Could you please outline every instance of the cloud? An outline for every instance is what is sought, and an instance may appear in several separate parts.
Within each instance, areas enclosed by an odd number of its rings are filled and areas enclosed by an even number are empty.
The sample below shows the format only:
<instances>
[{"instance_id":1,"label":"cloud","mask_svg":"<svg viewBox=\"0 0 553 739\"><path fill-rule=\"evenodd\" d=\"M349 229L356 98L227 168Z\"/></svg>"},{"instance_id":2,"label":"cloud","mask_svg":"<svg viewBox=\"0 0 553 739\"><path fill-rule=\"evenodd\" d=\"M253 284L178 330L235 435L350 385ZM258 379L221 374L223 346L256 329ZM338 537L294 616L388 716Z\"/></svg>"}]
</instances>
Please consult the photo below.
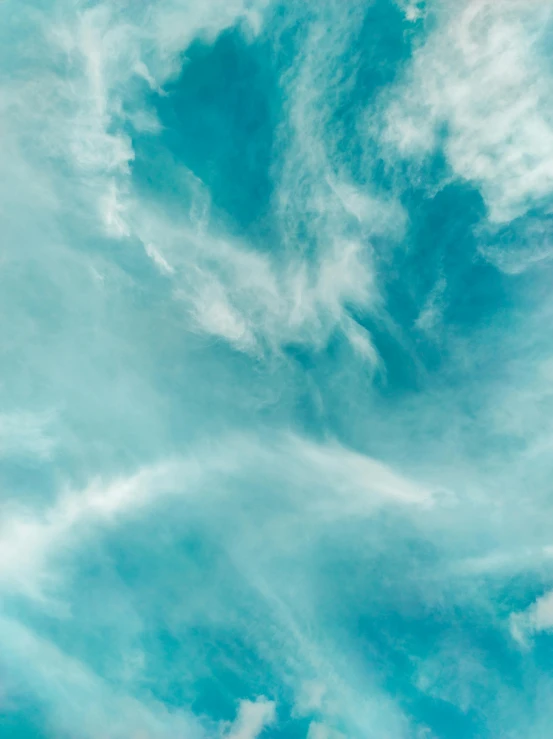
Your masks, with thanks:
<instances>
[{"instance_id":1,"label":"cloud","mask_svg":"<svg viewBox=\"0 0 553 739\"><path fill-rule=\"evenodd\" d=\"M206 736L201 726L190 714L183 711L170 711L157 701L147 698L143 701L116 690L78 660L66 654L50 642L14 620L2 617L0 621L0 641L2 645L0 667L5 684L17 690L22 683L26 692L32 690L42 704L50 707L44 728L56 735L75 734L92 739L102 735L113 739L132 737L146 737L150 739Z\"/></svg>"},{"instance_id":2,"label":"cloud","mask_svg":"<svg viewBox=\"0 0 553 739\"><path fill-rule=\"evenodd\" d=\"M513 638L523 646L527 646L531 638L536 634L543 632L550 632L553 628L553 592L549 592L538 598L524 611L512 613L509 620L510 630Z\"/></svg>"},{"instance_id":3,"label":"cloud","mask_svg":"<svg viewBox=\"0 0 553 739\"><path fill-rule=\"evenodd\" d=\"M179 216L170 218L140 201L128 202L129 221L156 267L172 278L173 294L188 310L194 330L228 341L237 350L262 356L278 353L288 344L301 344L321 350L335 331L341 331L361 357L375 365L379 361L369 333L353 320L345 306L369 307L375 288L368 247L344 234L335 237L331 244L323 246L313 261L291 250L284 259L255 250L248 244L209 228L209 205L201 188L192 182L192 208L202 211L202 222L198 225Z\"/></svg>"},{"instance_id":4,"label":"cloud","mask_svg":"<svg viewBox=\"0 0 553 739\"><path fill-rule=\"evenodd\" d=\"M0 661L0 673L6 686L17 690L23 681L26 690L32 689L42 704L57 706L56 710L47 716L45 729L55 731L54 735L79 733L82 738L104 736L113 739L133 737L140 739L156 739L194 737L198 739L219 735L217 727L208 721L204 724L185 709L169 709L146 692L137 697L114 687L75 658L59 649L56 645L15 621L1 616L0 621L0 642L3 646ZM236 718L225 735L233 739L256 739L265 729L276 721L275 703L264 698L253 701L245 700L240 701Z\"/></svg>"},{"instance_id":5,"label":"cloud","mask_svg":"<svg viewBox=\"0 0 553 739\"><path fill-rule=\"evenodd\" d=\"M406 20L411 22L415 22L425 17L425 8L426 4L425 0L395 0L397 4L404 13Z\"/></svg>"},{"instance_id":6,"label":"cloud","mask_svg":"<svg viewBox=\"0 0 553 739\"><path fill-rule=\"evenodd\" d=\"M512 634L528 647L551 632L550 534L551 370L548 197L551 186L549 74L542 57L549 10L525 3L344 3L327 0L316 7L243 2L73 3L12 7L0 29L1 315L0 453L3 496L0 531L0 679L16 713L18 698L41 711L49 735L254 738L281 729L320 739L505 734L532 736L551 718L546 705L526 696L547 694L548 677L530 650L513 650ZM268 183L265 211L247 228L194 168L173 133L187 117L203 119L190 103L171 120L180 85L198 86L198 106L212 65L230 72L226 84L233 93L234 59L244 59L274 83L268 159L253 157ZM429 200L452 180L464 180L482 193L489 216L474 228L455 185L428 217ZM216 111L231 150L240 96ZM449 171L443 176L432 169L433 155L443 151ZM380 74L388 53L393 73L386 88ZM484 301L489 308L479 323L471 318ZM383 52L370 57L380 32Z\"/></svg>"},{"instance_id":7,"label":"cloud","mask_svg":"<svg viewBox=\"0 0 553 739\"><path fill-rule=\"evenodd\" d=\"M106 486L98 482L92 483L83 491L65 494L48 510L41 515L25 510L5 511L0 536L1 563L0 568L0 583L4 588L20 590L28 596L42 598L44 587L56 579L56 575L51 570L51 559L77 541L84 528L91 525L108 524L125 512L138 509L153 496L174 491L197 474L193 467L187 472L175 465L169 464L141 471L129 478L117 480Z\"/></svg>"},{"instance_id":8,"label":"cloud","mask_svg":"<svg viewBox=\"0 0 553 739\"><path fill-rule=\"evenodd\" d=\"M0 621L0 642L3 646L0 661L0 672L6 685L13 688L23 682L27 691L30 687L43 703L58 706L56 711L48 715L45 728L53 730L55 735L80 733L78 736L95 738L102 735L111 739L134 737L138 739L154 739L194 737L199 738L219 735L216 726L207 722L203 724L187 710L171 710L146 693L137 697L115 688L78 660L59 649L56 645L15 621L2 617ZM240 701L236 718L225 735L231 739L256 739L265 729L276 721L275 703L264 698L254 701L244 700Z\"/></svg>"},{"instance_id":9,"label":"cloud","mask_svg":"<svg viewBox=\"0 0 553 739\"><path fill-rule=\"evenodd\" d=\"M415 322L415 327L420 330L431 334L439 324L441 320L441 305L447 285L443 277L438 279L436 283L430 292L421 311L418 316Z\"/></svg>"},{"instance_id":10,"label":"cloud","mask_svg":"<svg viewBox=\"0 0 553 739\"><path fill-rule=\"evenodd\" d=\"M490 222L504 224L547 199L553 183L553 126L547 90L549 86L536 51L549 16L547 7L535 3L478 1L438 6L436 27L422 46L415 51L403 81L396 88L383 92L380 141L398 156L422 160L442 145L449 165L455 176L468 181L480 189L488 207Z\"/></svg>"},{"instance_id":11,"label":"cloud","mask_svg":"<svg viewBox=\"0 0 553 739\"><path fill-rule=\"evenodd\" d=\"M293 602L280 583L282 568L291 552L307 552L341 521L359 521L386 505L426 505L431 498L426 491L384 465L335 444L315 444L293 434L260 440L231 437L195 450L190 457L147 467L130 476L108 481L99 480L79 491L68 491L44 511L5 507L0 538L0 587L6 597L23 596L54 619L62 617L69 635L82 621L74 587L79 580L81 558L110 532L122 544L135 526L148 527L159 510L166 521L161 530L190 518L208 541L215 536L238 574L241 589L253 589L255 608L266 612L267 625L250 633L252 646L293 689L312 674L324 682L324 704L304 706L303 710L334 719L352 714L352 731L358 732L372 720L396 726L395 706L387 705L383 695L375 701L366 699L362 711L357 704L365 682L351 663L317 644L305 621L310 607L296 598ZM192 629L196 618L216 625L220 617L229 629L236 622L235 606L220 602L226 592L212 591L208 583L190 593L187 607ZM244 701L228 736L245 738L257 736L275 713L272 701ZM30 689L45 703L53 721L67 722L73 719L57 704L58 676L50 693L30 682ZM108 715L119 691L131 689L137 679L131 676L108 697L102 692L96 697ZM113 737L133 729L138 718L126 719L127 713L136 710L122 697L121 728L113 727ZM166 553L164 539L150 533L143 544L178 561L178 552L170 545ZM155 738L177 730L168 718L168 730L145 715L144 724ZM159 606L169 614L172 609L162 582L157 582ZM266 628L275 629L279 637L274 645L266 645ZM121 631L121 649L127 664L132 656ZM44 668L38 664L36 678L54 660L47 647ZM107 609L106 623L115 628L118 613ZM138 717L149 707L142 699L135 712ZM186 629L182 637L187 644L191 636ZM89 680L77 676L76 687ZM141 618L148 622L148 611L141 610ZM278 571L263 585L275 566ZM70 670L60 670L72 680ZM125 672L120 664L115 674Z\"/></svg>"},{"instance_id":12,"label":"cloud","mask_svg":"<svg viewBox=\"0 0 553 739\"><path fill-rule=\"evenodd\" d=\"M267 727L274 723L276 719L276 714L275 703L264 698L261 698L254 702L246 700L240 702L236 719L226 736L230 739L256 739L263 731Z\"/></svg>"},{"instance_id":13,"label":"cloud","mask_svg":"<svg viewBox=\"0 0 553 739\"><path fill-rule=\"evenodd\" d=\"M520 275L530 269L547 268L553 254L551 247L551 237L552 227L551 214L546 212L534 217L527 215L499 228L479 229L479 252L500 270L509 275Z\"/></svg>"},{"instance_id":14,"label":"cloud","mask_svg":"<svg viewBox=\"0 0 553 739\"><path fill-rule=\"evenodd\" d=\"M364 507L380 503L388 504L427 505L432 504L432 492L398 474L383 463L333 443L317 444L301 438L291 437L284 456L291 460L297 459L297 463L311 474L313 470L318 470L325 482L340 500L341 513L361 512ZM297 480L301 474L301 468L295 472Z\"/></svg>"},{"instance_id":15,"label":"cloud","mask_svg":"<svg viewBox=\"0 0 553 739\"><path fill-rule=\"evenodd\" d=\"M105 211L114 235L132 235L139 238L156 267L172 278L173 294L187 308L194 330L226 341L238 350L261 357L278 353L291 344L322 350L336 332L345 337L359 357L375 367L379 360L369 332L353 319L351 311L372 312L380 301L375 279L371 238L385 235L400 239L407 221L401 205L390 197L354 183L346 173L347 157L343 164L332 151L327 151L323 134L333 107L327 103L326 78L332 74L338 58L363 16L357 11L345 15L332 5L336 32L325 32L324 45L318 37L321 26L315 24L305 50L280 79L283 93L290 99L286 106L287 118L277 128L272 175L274 187L273 204L281 248L273 252L226 233L211 204L208 189L183 167L185 212L156 207L132 191ZM125 225L118 223L124 211Z\"/></svg>"},{"instance_id":16,"label":"cloud","mask_svg":"<svg viewBox=\"0 0 553 739\"><path fill-rule=\"evenodd\" d=\"M195 36L213 40L221 31L244 19L259 31L264 3L251 7L241 2L226 4L211 3L203 10L192 11L170 1L151 10L145 32L141 10L135 18L101 4L73 15L64 9L55 25L48 25L45 16L39 26L63 73L50 70L40 78L40 99L19 137L31 136L39 125L41 129L35 148L38 160L46 152L70 166L76 186L73 198L96 201L98 224L113 239L141 239L155 266L174 282L173 293L185 298L192 324L198 330L229 342L235 349L259 355L298 342L319 348L325 345L335 330L342 331L362 358L374 365L378 360L367 331L353 326L346 305L370 309L377 294L367 239L372 234L397 230L402 217L398 206L356 188L339 173L318 142L319 155L308 155L323 123L296 92L291 116L302 121L285 154L278 189L284 241L290 245L284 260L264 258L247 244L233 243L212 224L198 232L193 223L184 221L181 233L174 233L181 256L178 266L159 244L167 240L166 216L153 216L145 223L150 206L133 192L130 174L135 154L127 123L149 116L152 135L160 130L136 80L143 78L151 89L161 91L165 83L177 76L182 52ZM302 196L292 178L301 170L304 186L310 186L310 200L299 207L305 212L315 208L312 233L317 243L313 260L297 250L296 234L304 217L284 203L300 205ZM31 99L38 83L36 75L20 91L16 106L19 118L34 108ZM196 242L208 242L211 249L207 260L197 249L188 250L188 258L183 260L181 243L188 238ZM308 56L298 73L296 89L304 87L316 61Z\"/></svg>"},{"instance_id":17,"label":"cloud","mask_svg":"<svg viewBox=\"0 0 553 739\"><path fill-rule=\"evenodd\" d=\"M207 485L218 479L220 485L233 476L254 473L262 464L275 479L284 477L288 484L300 488L301 500L297 505L316 516L316 520L355 515L370 515L378 506L391 504L428 505L432 500L431 494L378 462L334 444L319 445L293 435L273 438L271 448L256 440L238 436L201 446L187 458L179 458L143 468L131 475L107 482L100 479L93 481L82 491L68 490L40 514L21 506L5 505L0 535L0 588L22 593L33 598L44 599L60 579L56 562L79 547L96 527L112 527L141 515L144 509L170 497L196 495ZM324 482L314 491L311 483L324 471ZM285 460L288 468L284 476L282 464Z\"/></svg>"}]
</instances>

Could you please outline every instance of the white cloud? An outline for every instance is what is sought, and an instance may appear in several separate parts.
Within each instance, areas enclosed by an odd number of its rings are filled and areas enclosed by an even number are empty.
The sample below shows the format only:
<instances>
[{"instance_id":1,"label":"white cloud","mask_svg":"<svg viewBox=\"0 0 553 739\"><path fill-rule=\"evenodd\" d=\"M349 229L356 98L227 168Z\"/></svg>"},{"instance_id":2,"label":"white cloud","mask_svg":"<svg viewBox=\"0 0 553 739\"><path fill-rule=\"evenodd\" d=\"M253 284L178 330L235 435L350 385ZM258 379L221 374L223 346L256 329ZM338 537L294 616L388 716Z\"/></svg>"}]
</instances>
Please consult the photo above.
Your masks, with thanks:
<instances>
[{"instance_id":1,"label":"white cloud","mask_svg":"<svg viewBox=\"0 0 553 739\"><path fill-rule=\"evenodd\" d=\"M256 348L256 342L246 322L247 318L232 306L226 293L225 289L221 283L210 279L204 287L197 286L197 294L193 302L193 315L196 325L207 334L225 339L237 349L248 351Z\"/></svg>"},{"instance_id":2,"label":"white cloud","mask_svg":"<svg viewBox=\"0 0 553 739\"><path fill-rule=\"evenodd\" d=\"M145 247L146 254L149 256L159 269L161 273L168 275L174 274L175 270L167 261L155 246L151 244L146 244Z\"/></svg>"},{"instance_id":3,"label":"white cloud","mask_svg":"<svg viewBox=\"0 0 553 739\"><path fill-rule=\"evenodd\" d=\"M402 476L388 466L381 462L333 443L318 444L296 437L290 437L288 453L293 461L295 457L306 470L318 470L322 479L337 496L343 515L356 511L361 512L366 506L371 507L379 503L391 504L396 503L422 505L431 505L433 500L432 492ZM296 470L297 480L301 475L301 470ZM323 510L326 502L321 499L320 504Z\"/></svg>"},{"instance_id":4,"label":"white cloud","mask_svg":"<svg viewBox=\"0 0 553 739\"><path fill-rule=\"evenodd\" d=\"M82 661L61 649L56 644L18 621L0 615L0 668L5 686L9 690L24 683L26 692L31 691L41 704L49 705L45 727L58 735L68 735L94 739L100 736L112 739L203 739L220 735L213 723L202 725L201 721L186 709L170 709L143 690L136 695L128 693L112 682L105 680ZM255 701L240 700L236 720L223 735L229 739L257 739L265 729L276 721L276 704L262 697Z\"/></svg>"},{"instance_id":5,"label":"white cloud","mask_svg":"<svg viewBox=\"0 0 553 739\"><path fill-rule=\"evenodd\" d=\"M509 623L512 637L523 646L528 646L530 638L537 633L542 632L549 632L553 631L553 591L550 591L536 600L529 608L524 611L518 612L511 614Z\"/></svg>"},{"instance_id":6,"label":"white cloud","mask_svg":"<svg viewBox=\"0 0 553 739\"><path fill-rule=\"evenodd\" d=\"M180 221L169 212L157 217L152 206L133 191L127 174L133 154L126 131L128 121L156 134L155 114L141 109L142 97L124 97L135 83L161 94L166 81L178 70L182 51L196 34L212 36L244 12L257 29L262 15L240 3L197 4L164 1L149 9L151 25L135 25L115 7L71 17L73 5L60 6L56 41L64 56L55 58L65 74L51 70L0 99L8 130L2 145L6 218L11 217L14 185L30 219L43 207L55 214L61 211L84 223L83 251L97 224L112 238L129 240L114 246L118 253L143 247L155 267L169 278L159 284L183 303L195 330L257 356L292 342L320 348L339 330L371 366L379 361L369 333L348 314L351 306L370 312L379 301L371 244L373 236L400 237L406 224L402 207L369 188L354 185L324 135L337 85L326 99L328 80L340 75L339 53L351 39L340 24L344 6L336 2L328 36L312 36L308 54L290 74L288 90L298 89L290 111L294 129L283 147L283 171L275 175L283 228L282 253L272 254L221 233L202 188L189 177L192 206ZM278 579L289 579L288 551L313 551L325 531L342 533L344 519L358 523L380 506L427 507L435 502L431 490L394 467L335 443L315 443L296 433L284 438L260 430L258 439L226 439L183 459L145 467L134 474L112 475L62 494L46 509L5 508L0 533L0 591L42 598L55 594L76 549L89 543L97 530L127 523L169 497L202 490L197 507L230 550L246 551L280 598ZM92 306L77 299L82 285L70 271L61 303L76 315L69 331L36 362L48 388L76 384L89 403L67 410L66 451L80 478L88 479L89 469L118 468L138 458L164 458L163 444L183 441L174 428L200 426L207 415L222 425L241 423L242 407L231 418L212 395L180 404L206 356L195 357L180 335L163 326L168 344L149 339L167 315L147 311L126 323L112 287L109 257L96 268L87 254L85 267L103 283ZM335 650L305 593L286 598L283 611L270 610L270 625L242 622L261 631L250 637L260 651L276 633L284 646L272 663L284 681L324 683L324 694L306 697L313 739L335 737L333 726L351 726L350 736L407 736L402 711L366 673L373 668L352 665L341 641ZM6 644L20 642L13 659L44 676L55 692L29 681L54 706L76 694L86 696L85 720L97 705L100 716L88 735L125 737L147 731L148 738L190 736L183 721L144 707L106 690L53 650L6 621L0 624ZM0 417L0 449L49 457L55 437L47 421ZM271 701L244 701L230 735L234 739L255 737L275 716ZM157 383L156 370L177 355L183 344L183 376L164 387L160 414L141 391ZM33 157L44 163L46 152L70 165L65 187L33 170ZM127 436L113 444L120 428L112 429L111 405L121 405ZM77 699L74 718L59 717L65 731L74 736L83 715ZM162 439L154 450L138 436L146 426ZM232 395L241 380L235 375L231 384L217 383L216 391ZM100 360L107 365L99 380L80 369L97 368ZM41 228L37 228L35 252L45 251ZM326 67L324 42L337 42ZM24 343L43 336L32 323ZM146 379L133 394L129 388L137 375ZM16 237L13 250L25 253L27 246ZM90 423L99 427L88 451ZM308 567L300 557L295 559L300 576ZM93 331L81 331L90 314ZM114 244L100 243L99 248L109 254ZM47 265L50 252L38 264L37 272ZM108 347L102 355L98 344L106 338ZM70 85L59 82L71 70ZM305 224L308 238L298 238ZM77 229L69 222L70 239ZM23 608L41 609L36 602Z\"/></svg>"},{"instance_id":7,"label":"white cloud","mask_svg":"<svg viewBox=\"0 0 553 739\"><path fill-rule=\"evenodd\" d=\"M340 96L350 83L340 75L338 59L363 19L359 7L344 14L338 3L330 8L332 20L325 32L315 23L303 53L281 80L290 100L278 138L274 174L282 253L271 256L252 245L228 238L210 218L208 197L197 182L190 189L195 204L186 216L154 213L150 202L133 191L129 171L135 156L127 123L155 135L162 129L137 82L142 79L157 95L180 70L183 52L195 37L213 40L221 31L238 23L248 25L252 34L260 31L268 2L211 2L198 7L175 0L164 0L146 11L139 9L131 15L106 3L79 10L61 5L54 24L44 15L39 25L56 66L46 71L28 69L28 81L10 98L15 117L26 125L14 126L13 135L26 143L32 139L34 156L43 161L45 152L69 165L74 186L70 194L88 220L95 208L100 225L109 237L129 240L127 249L135 248L134 239L139 238L157 269L171 279L170 291L186 306L193 329L229 342L235 349L259 356L297 342L320 349L336 331L341 333L365 362L377 367L378 356L368 331L355 324L348 312L352 306L367 312L377 309L380 299L374 271L371 237L385 234L397 240L404 233L406 217L399 203L352 182L343 163L325 143L325 128L333 111L332 95Z\"/></svg>"},{"instance_id":8,"label":"white cloud","mask_svg":"<svg viewBox=\"0 0 553 739\"><path fill-rule=\"evenodd\" d=\"M322 143L323 119L317 119L317 98L325 94L323 75L315 72L322 58L314 38L311 50L294 73L289 142L283 141L285 162L277 183L285 251L283 259L259 254L248 244L232 243L207 220L205 206L200 224L192 213L181 223L187 234L179 233L173 216L152 216L150 205L132 191L128 170L135 156L126 125L129 121L155 135L161 128L134 83L140 78L161 95L165 83L179 73L183 52L195 37L213 40L222 30L243 21L254 32L259 32L267 3L213 2L196 7L171 0L165 0L149 10L147 20L140 10L131 17L105 3L77 12L61 7L55 25L43 18L42 30L62 72L42 74L33 69L33 81L19 90L16 104L21 118L28 119L21 135L28 138L39 128L39 157L46 151L70 164L77 186L73 196L82 199L89 210L95 202L100 224L113 239L139 238L156 267L173 280L172 292L186 302L194 328L225 340L239 350L259 355L291 342L323 347L334 331L341 331L364 360L376 364L377 356L367 332L354 327L345 306L373 309L377 296L368 237L382 232L400 234L404 218L398 205L356 188L331 160ZM312 255L304 254L298 233L299 221L313 211L311 232L317 244ZM340 22L336 27L339 46L347 38L350 21L335 9ZM185 256L182 252L183 237L197 243ZM167 230L180 242L166 249ZM315 92L307 98L303 93L313 81ZM41 85L39 101L34 100L37 84Z\"/></svg>"},{"instance_id":9,"label":"white cloud","mask_svg":"<svg viewBox=\"0 0 553 739\"><path fill-rule=\"evenodd\" d=\"M127 693L119 686L105 680L77 658L63 651L53 642L18 621L0 616L0 669L5 677L4 682L8 690L24 682L26 691L31 691L40 702L48 705L47 727L53 729L55 733L94 739L100 736L112 739L203 739L220 735L213 724L202 725L201 721L186 709L170 709L143 690L138 696ZM236 720L223 734L228 739L256 739L276 721L276 707L274 702L261 697L254 701L240 700Z\"/></svg>"},{"instance_id":10,"label":"white cloud","mask_svg":"<svg viewBox=\"0 0 553 739\"><path fill-rule=\"evenodd\" d=\"M430 334L438 327L441 321L443 300L447 285L444 278L440 277L436 282L434 286L428 295L424 305L415 322L415 327L420 330Z\"/></svg>"},{"instance_id":11,"label":"white cloud","mask_svg":"<svg viewBox=\"0 0 553 739\"><path fill-rule=\"evenodd\" d=\"M400 8L404 15L406 20L410 22L414 22L422 18L426 15L426 0L395 0L395 4Z\"/></svg>"},{"instance_id":12,"label":"white cloud","mask_svg":"<svg viewBox=\"0 0 553 739\"><path fill-rule=\"evenodd\" d=\"M131 475L106 482L97 481L78 491L68 491L42 511L5 508L0 536L0 591L5 595L17 594L34 599L31 605L53 615L64 614L67 632L81 623L70 617L75 596L71 580L73 555L90 545L96 532L132 523L173 497L182 496L184 510L192 509L194 521L201 519L206 532L215 537L238 574L239 580L253 595L253 604L265 603L270 625L245 618L247 638L285 684L303 686L297 699L298 711L315 720L314 734L339 739L332 725L352 725L352 736L365 736L367 727L392 727L397 737L404 737L405 721L398 707L381 692L350 653L319 643L309 624L309 605L281 590L281 578L288 580L289 551L309 551L321 536L345 519L370 516L379 505L426 505L432 497L422 488L385 465L335 444L310 442L299 435L257 437L231 436L195 449L186 458L147 467ZM0 648L0 666L8 660L29 665L28 689L48 706L48 715L70 733L77 713L92 738L102 734L105 719L113 710L118 719L108 737L127 737L140 721L148 739L179 736L186 717L169 713L152 701L131 699L110 683L109 692L91 671L20 625L0 621L0 640L13 641L12 652ZM219 623L232 628L235 609L225 602L215 576L212 583L191 592L183 612L179 601L179 624ZM275 720L275 706L270 700L242 701L235 724L220 729L228 739L254 739ZM133 649L124 652L117 679L133 668ZM96 722L80 709L81 701L99 706ZM69 694L76 711L64 710L59 695ZM147 551L164 545L154 535L147 543ZM156 598L164 599L164 582L156 583ZM297 573L303 572L304 561L299 555L295 560ZM65 609L55 599L62 596L69 601ZM206 596L214 586L213 602Z\"/></svg>"},{"instance_id":13,"label":"white cloud","mask_svg":"<svg viewBox=\"0 0 553 739\"><path fill-rule=\"evenodd\" d=\"M323 346L334 331L340 331L366 361L374 365L379 361L369 334L354 328L347 309L353 306L365 312L376 311L380 297L375 277L371 239L383 233L395 240L403 235L406 219L400 204L366 186L356 184L348 173L348 154L339 155L333 146L332 115L351 87L339 57L353 40L364 18L361 5L347 6L332 2L321 8L307 28L307 36L300 52L280 79L286 94L285 120L279 128L276 148L279 155L273 168L276 191L275 198L285 267L277 278L281 305L277 313L279 325L289 327L279 341L298 341L318 347Z\"/></svg>"},{"instance_id":14,"label":"white cloud","mask_svg":"<svg viewBox=\"0 0 553 739\"><path fill-rule=\"evenodd\" d=\"M26 693L31 692L40 703L49 705L46 729L53 730L55 736L65 735L96 739L100 736L112 739L128 739L132 737L148 739L199 739L206 735L198 721L185 711L170 711L161 703L146 696L143 701L127 694L102 679L83 663L22 624L2 616L0 620L0 665L8 688L24 683Z\"/></svg>"},{"instance_id":15,"label":"white cloud","mask_svg":"<svg viewBox=\"0 0 553 739\"><path fill-rule=\"evenodd\" d=\"M269 4L269 0L258 0L254 3L247 0L212 0L208 3L184 3L179 0L165 0L162 6L156 6L150 14L150 25L157 55L157 66L165 79L179 71L179 55L197 37L202 37L212 42L221 31L243 21L247 24L251 33L257 33L261 30L264 10Z\"/></svg>"},{"instance_id":16,"label":"white cloud","mask_svg":"<svg viewBox=\"0 0 553 739\"><path fill-rule=\"evenodd\" d=\"M384 505L433 505L432 492L400 475L382 463L334 443L318 444L296 435L274 437L263 441L237 436L200 446L188 457L145 467L132 475L107 482L98 479L79 491L67 491L42 512L5 504L0 532L0 589L21 593L35 599L47 599L59 583L60 573L57 564L87 539L96 528L116 525L142 513L144 509L170 496L195 494L213 479L227 479L236 474L257 474L260 468L277 480L287 480L287 484L301 491L301 496L292 504L310 516L310 524L316 528L324 521L357 515L371 515L375 508ZM290 504L284 494L281 504Z\"/></svg>"},{"instance_id":17,"label":"white cloud","mask_svg":"<svg viewBox=\"0 0 553 739\"><path fill-rule=\"evenodd\" d=\"M99 203L100 211L100 215L105 227L107 234L115 238L122 238L130 235L130 230L125 217L126 206L120 195L115 180L108 185L105 195L101 196Z\"/></svg>"},{"instance_id":18,"label":"white cloud","mask_svg":"<svg viewBox=\"0 0 553 739\"><path fill-rule=\"evenodd\" d=\"M454 576L466 576L470 577L483 575L490 576L497 576L498 578L511 577L515 574L540 569L549 560L553 559L553 548L548 546L514 548L507 550L494 550L490 553L475 557L464 558L453 567Z\"/></svg>"},{"instance_id":19,"label":"white cloud","mask_svg":"<svg viewBox=\"0 0 553 739\"><path fill-rule=\"evenodd\" d=\"M46 596L49 588L58 581L54 560L73 546L77 546L87 532L87 526L106 525L117 521L118 517L135 513L158 496L187 490L196 483L201 470L193 458L186 464L169 463L145 469L129 477L116 480L106 485L99 481L93 482L84 491L63 493L55 504L41 514L23 509L5 506L2 525L0 529L0 586L5 589L18 591L28 596L41 599Z\"/></svg>"},{"instance_id":20,"label":"white cloud","mask_svg":"<svg viewBox=\"0 0 553 739\"><path fill-rule=\"evenodd\" d=\"M385 112L378 124L383 126L381 138L384 145L407 157L425 157L438 146L440 129L446 127L445 154L454 173L479 187L488 206L490 220L497 223L509 221L547 198L553 187L553 110L550 104L550 78L535 50L551 10L542 3L476 1L444 5L439 11L437 25L424 45L415 51L404 82L391 92L384 92Z\"/></svg>"},{"instance_id":21,"label":"white cloud","mask_svg":"<svg viewBox=\"0 0 553 739\"><path fill-rule=\"evenodd\" d=\"M345 304L363 306L375 290L369 251L354 240L338 239L312 263L298 254L289 254L285 260L253 249L249 244L210 232L206 225L209 220L201 194L195 193L203 217L199 228L191 222L168 218L151 210L145 203L137 202L129 206L134 230L146 247L147 252L157 266L167 273L159 258L162 252L164 263L170 266L174 294L187 308L197 331L226 340L235 348L258 356L279 351L287 343L301 343L320 348L325 345L333 331L341 330L357 352L372 364L378 363L377 355L368 332L356 324L344 308ZM149 245L156 243L156 255Z\"/></svg>"},{"instance_id":22,"label":"white cloud","mask_svg":"<svg viewBox=\"0 0 553 739\"><path fill-rule=\"evenodd\" d=\"M274 723L276 719L276 708L275 703L264 698L260 698L255 701L244 700L240 702L237 717L234 723L226 735L227 739L256 739L263 731L267 727Z\"/></svg>"},{"instance_id":23,"label":"white cloud","mask_svg":"<svg viewBox=\"0 0 553 739\"><path fill-rule=\"evenodd\" d=\"M478 229L478 235L480 243L479 250L483 256L506 274L514 275L521 274L532 268L546 267L553 257L552 237L553 233L551 215L549 211L546 217L536 218L527 215L511 224L507 228Z\"/></svg>"}]
</instances>

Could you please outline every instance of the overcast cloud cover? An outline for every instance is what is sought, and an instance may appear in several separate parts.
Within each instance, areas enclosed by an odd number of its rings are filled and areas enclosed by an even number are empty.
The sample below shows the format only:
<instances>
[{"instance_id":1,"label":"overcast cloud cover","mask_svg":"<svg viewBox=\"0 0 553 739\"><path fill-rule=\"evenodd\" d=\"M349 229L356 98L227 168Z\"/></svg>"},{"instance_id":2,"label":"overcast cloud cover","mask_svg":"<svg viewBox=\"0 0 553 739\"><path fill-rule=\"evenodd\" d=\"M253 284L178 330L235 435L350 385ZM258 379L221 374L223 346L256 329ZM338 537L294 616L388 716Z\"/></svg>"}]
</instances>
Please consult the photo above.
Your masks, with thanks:
<instances>
[{"instance_id":1,"label":"overcast cloud cover","mask_svg":"<svg viewBox=\"0 0 553 739\"><path fill-rule=\"evenodd\" d=\"M553 715L553 3L540 0L2 0L0 15L0 737L25 739L551 739Z\"/></svg>"}]
</instances>

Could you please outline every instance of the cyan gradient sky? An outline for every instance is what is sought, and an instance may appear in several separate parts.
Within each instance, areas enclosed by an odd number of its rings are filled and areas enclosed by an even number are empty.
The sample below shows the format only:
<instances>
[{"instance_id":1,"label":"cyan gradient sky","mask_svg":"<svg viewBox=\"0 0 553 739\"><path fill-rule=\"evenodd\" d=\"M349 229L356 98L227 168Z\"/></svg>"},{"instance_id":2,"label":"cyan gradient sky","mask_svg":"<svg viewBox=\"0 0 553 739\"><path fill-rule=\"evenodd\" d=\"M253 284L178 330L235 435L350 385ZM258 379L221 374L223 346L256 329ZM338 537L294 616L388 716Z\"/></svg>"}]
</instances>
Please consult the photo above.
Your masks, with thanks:
<instances>
[{"instance_id":1,"label":"cyan gradient sky","mask_svg":"<svg viewBox=\"0 0 553 739\"><path fill-rule=\"evenodd\" d=\"M13 739L552 739L553 723L553 2L541 0L2 0L0 9L0 738Z\"/></svg>"}]
</instances>

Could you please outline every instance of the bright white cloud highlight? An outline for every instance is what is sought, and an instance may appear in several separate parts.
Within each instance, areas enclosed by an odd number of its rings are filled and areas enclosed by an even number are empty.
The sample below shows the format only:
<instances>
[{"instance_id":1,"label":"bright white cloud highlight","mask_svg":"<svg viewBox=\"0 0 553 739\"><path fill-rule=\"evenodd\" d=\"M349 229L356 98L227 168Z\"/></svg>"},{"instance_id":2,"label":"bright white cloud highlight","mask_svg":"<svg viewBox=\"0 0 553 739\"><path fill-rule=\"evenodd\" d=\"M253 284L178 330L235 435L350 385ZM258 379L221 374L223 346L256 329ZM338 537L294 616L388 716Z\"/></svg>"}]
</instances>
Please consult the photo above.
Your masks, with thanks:
<instances>
[{"instance_id":1,"label":"bright white cloud highlight","mask_svg":"<svg viewBox=\"0 0 553 739\"><path fill-rule=\"evenodd\" d=\"M448 3L438 9L438 25L425 43L415 51L404 80L395 90L383 93L385 104L381 135L382 142L403 157L422 158L430 154L442 143L450 166L456 176L471 182L480 189L489 209L490 221L497 223L506 222L544 202L553 187L553 111L550 101L548 77L543 74L542 62L535 51L550 14L550 8L541 3L507 2L476 0L472 2Z\"/></svg>"}]
</instances>

